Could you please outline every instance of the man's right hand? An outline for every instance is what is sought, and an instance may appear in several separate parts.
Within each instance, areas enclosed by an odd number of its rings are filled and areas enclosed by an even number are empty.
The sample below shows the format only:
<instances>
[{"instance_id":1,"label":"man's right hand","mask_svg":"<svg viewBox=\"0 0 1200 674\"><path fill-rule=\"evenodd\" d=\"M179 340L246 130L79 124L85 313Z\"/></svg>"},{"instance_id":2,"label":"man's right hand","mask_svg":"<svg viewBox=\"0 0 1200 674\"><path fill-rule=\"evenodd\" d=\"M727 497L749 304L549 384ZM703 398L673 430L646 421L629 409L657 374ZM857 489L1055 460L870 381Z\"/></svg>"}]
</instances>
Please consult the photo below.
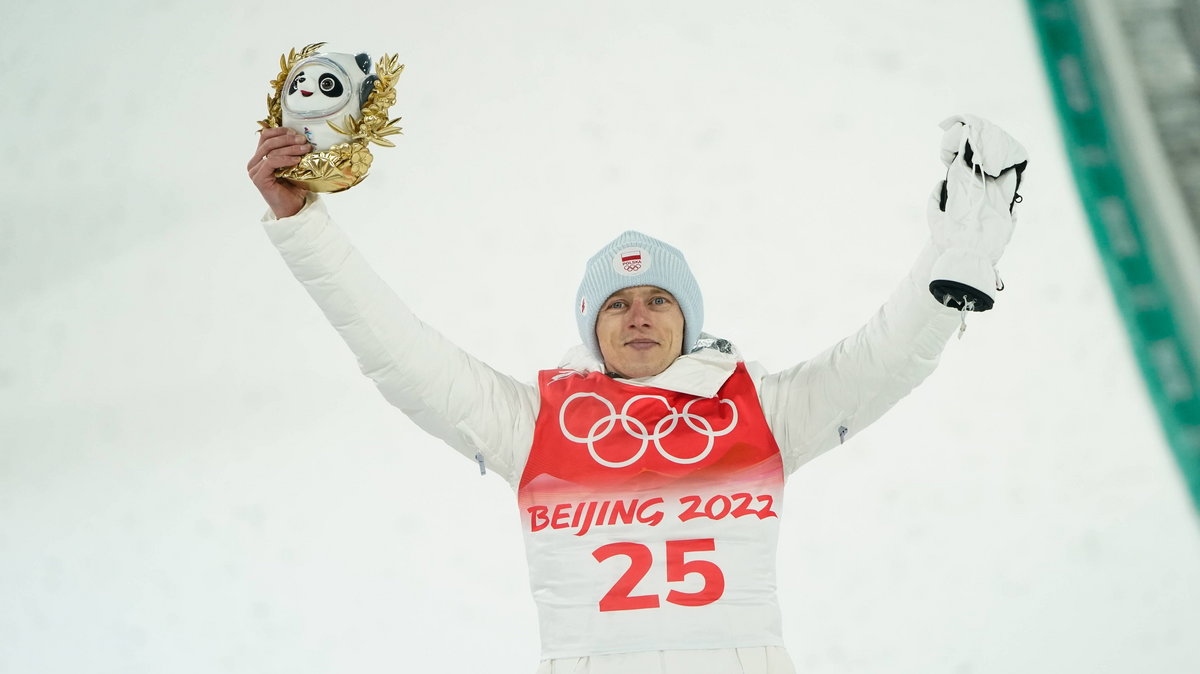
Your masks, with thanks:
<instances>
[{"instance_id":1,"label":"man's right hand","mask_svg":"<svg viewBox=\"0 0 1200 674\"><path fill-rule=\"evenodd\" d=\"M277 127L261 130L257 149L247 165L248 175L277 218L289 217L296 214L304 206L307 190L275 176L274 172L278 169L296 165L303 155L311 151L312 147L303 135L287 127Z\"/></svg>"}]
</instances>

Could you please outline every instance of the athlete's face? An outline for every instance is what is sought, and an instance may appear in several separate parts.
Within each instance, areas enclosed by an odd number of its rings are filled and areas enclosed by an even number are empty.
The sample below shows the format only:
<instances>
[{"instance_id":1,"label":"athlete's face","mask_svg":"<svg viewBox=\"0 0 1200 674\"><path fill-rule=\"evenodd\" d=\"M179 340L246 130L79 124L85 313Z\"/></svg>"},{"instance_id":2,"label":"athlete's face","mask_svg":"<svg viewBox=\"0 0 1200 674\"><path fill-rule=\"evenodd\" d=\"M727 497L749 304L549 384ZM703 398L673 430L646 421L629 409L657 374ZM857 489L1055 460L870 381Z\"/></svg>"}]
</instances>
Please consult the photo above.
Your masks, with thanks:
<instances>
[{"instance_id":1,"label":"athlete's face","mask_svg":"<svg viewBox=\"0 0 1200 674\"><path fill-rule=\"evenodd\" d=\"M681 354L685 317L672 294L656 286L639 286L619 291L608 298L599 312L596 324L596 336L608 371L627 378L649 377L661 373Z\"/></svg>"}]
</instances>

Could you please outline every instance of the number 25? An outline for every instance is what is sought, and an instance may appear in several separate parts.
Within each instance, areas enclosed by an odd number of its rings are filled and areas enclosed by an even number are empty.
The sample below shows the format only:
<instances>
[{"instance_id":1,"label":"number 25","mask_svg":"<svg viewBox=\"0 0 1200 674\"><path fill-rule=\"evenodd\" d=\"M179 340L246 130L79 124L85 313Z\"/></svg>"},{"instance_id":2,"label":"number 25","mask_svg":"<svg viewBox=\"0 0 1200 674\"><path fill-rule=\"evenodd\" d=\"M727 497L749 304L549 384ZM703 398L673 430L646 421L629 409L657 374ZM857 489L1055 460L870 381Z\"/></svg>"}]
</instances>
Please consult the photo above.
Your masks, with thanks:
<instances>
[{"instance_id":1,"label":"number 25","mask_svg":"<svg viewBox=\"0 0 1200 674\"><path fill-rule=\"evenodd\" d=\"M686 561L684 555L690 552L715 551L714 538L666 541L666 559L667 583L682 582L689 574L698 573L704 580L704 584L698 592L669 591L666 596L666 602L684 606L701 606L715 602L723 595L725 580L721 570L714 562L703 560ZM605 544L594 551L593 556L599 563L618 555L630 558L630 566L599 602L599 611L613 611L658 608L660 604L658 595L629 595L646 575L652 566L653 559L651 550L643 544L628 542Z\"/></svg>"}]
</instances>

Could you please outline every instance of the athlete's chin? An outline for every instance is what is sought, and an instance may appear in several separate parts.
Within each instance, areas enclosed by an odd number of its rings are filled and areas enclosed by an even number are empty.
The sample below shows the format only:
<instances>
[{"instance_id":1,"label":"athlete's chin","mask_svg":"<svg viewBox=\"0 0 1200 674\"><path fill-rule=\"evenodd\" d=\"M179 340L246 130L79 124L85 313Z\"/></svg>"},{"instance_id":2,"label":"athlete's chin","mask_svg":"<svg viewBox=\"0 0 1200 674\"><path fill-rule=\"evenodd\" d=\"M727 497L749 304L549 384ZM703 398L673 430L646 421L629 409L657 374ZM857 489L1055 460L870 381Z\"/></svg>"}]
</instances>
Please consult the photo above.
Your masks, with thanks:
<instances>
[{"instance_id":1,"label":"athlete's chin","mask_svg":"<svg viewBox=\"0 0 1200 674\"><path fill-rule=\"evenodd\" d=\"M623 377L631 379L636 379L655 376L666 370L674 359L665 359L661 354L654 356L646 353L645 357L624 359L619 363L610 365L610 370L619 374Z\"/></svg>"}]
</instances>

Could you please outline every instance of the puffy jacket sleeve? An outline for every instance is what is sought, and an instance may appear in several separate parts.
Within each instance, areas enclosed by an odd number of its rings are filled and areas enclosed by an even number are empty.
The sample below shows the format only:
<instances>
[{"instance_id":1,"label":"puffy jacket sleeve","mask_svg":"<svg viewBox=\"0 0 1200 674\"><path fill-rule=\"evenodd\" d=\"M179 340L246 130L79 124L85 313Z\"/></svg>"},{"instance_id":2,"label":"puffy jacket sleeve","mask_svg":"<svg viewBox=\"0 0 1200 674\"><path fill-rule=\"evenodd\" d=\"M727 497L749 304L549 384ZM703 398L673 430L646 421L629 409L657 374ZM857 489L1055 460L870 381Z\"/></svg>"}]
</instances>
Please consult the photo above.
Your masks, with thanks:
<instances>
[{"instance_id":1,"label":"puffy jacket sleeve","mask_svg":"<svg viewBox=\"0 0 1200 674\"><path fill-rule=\"evenodd\" d=\"M269 212L263 221L265 230L290 269L355 354L361 371L374 381L385 398L424 429L475 462L481 458L488 469L515 483L529 448L538 405L536 388L500 373L458 348L435 330L421 322L373 270L329 216L318 196L310 196L303 209L294 216L276 220Z\"/></svg>"},{"instance_id":2,"label":"puffy jacket sleeve","mask_svg":"<svg viewBox=\"0 0 1200 674\"><path fill-rule=\"evenodd\" d=\"M940 305L928 291L929 270L936 255L931 244L922 252L912 270L887 301L860 330L813 358L786 370L762 377L759 390L767 420L779 445L787 473L842 442L876 420L934 371L945 345L959 325L958 311Z\"/></svg>"}]
</instances>

